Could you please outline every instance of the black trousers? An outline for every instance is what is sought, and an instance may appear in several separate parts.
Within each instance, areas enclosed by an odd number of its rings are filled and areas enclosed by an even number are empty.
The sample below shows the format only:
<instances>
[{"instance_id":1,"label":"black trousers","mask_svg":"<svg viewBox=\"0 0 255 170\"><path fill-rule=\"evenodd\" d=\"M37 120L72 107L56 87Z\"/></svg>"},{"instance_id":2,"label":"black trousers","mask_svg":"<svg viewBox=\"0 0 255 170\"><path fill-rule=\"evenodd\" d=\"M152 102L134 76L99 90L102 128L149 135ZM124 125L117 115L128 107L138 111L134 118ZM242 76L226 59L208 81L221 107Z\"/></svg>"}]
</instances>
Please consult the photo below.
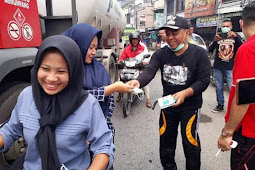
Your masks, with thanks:
<instances>
[{"instance_id":1,"label":"black trousers","mask_svg":"<svg viewBox=\"0 0 255 170\"><path fill-rule=\"evenodd\" d=\"M255 170L255 139L253 138L249 138L241 135L242 129L243 128L239 128L239 130L234 133L233 140L234 140L238 143L237 147L231 150L231 170Z\"/></svg>"},{"instance_id":2,"label":"black trousers","mask_svg":"<svg viewBox=\"0 0 255 170\"><path fill-rule=\"evenodd\" d=\"M200 170L201 163L200 159L201 150L199 138L197 130L198 130L198 125L200 114L200 109L177 112L172 111L166 110L161 110L160 121L159 120L160 128L160 155L161 163L164 169L165 170L177 170L175 159L176 142L178 133L178 126L180 121L181 125L181 131L182 141L184 152L186 159L186 170Z\"/></svg>"}]
</instances>

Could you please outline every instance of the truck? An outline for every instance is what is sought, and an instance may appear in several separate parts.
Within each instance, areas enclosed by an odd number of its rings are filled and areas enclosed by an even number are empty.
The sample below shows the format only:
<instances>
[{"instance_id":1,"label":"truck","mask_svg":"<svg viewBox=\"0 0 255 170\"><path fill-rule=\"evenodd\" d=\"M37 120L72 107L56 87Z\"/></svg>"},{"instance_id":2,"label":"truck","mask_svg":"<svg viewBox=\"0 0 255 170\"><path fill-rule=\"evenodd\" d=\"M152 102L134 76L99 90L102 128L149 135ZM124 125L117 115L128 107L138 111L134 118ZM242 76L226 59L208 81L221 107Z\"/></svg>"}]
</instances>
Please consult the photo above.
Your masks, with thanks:
<instances>
[{"instance_id":1,"label":"truck","mask_svg":"<svg viewBox=\"0 0 255 170\"><path fill-rule=\"evenodd\" d=\"M8 120L15 105L19 94L26 87L30 85L30 71L33 66L34 58L43 39L53 35L61 34L72 26L78 23L87 23L103 31L102 39L97 52L96 57L103 64L110 75L112 83L118 77L115 64L123 48L120 41L122 33L126 26L126 21L124 13L117 0L30 0L0 0L0 9L1 13L0 24L0 125L3 125ZM23 137L20 137L9 149L8 151L0 154L0 170L6 170L26 149L26 144Z\"/></svg>"}]
</instances>

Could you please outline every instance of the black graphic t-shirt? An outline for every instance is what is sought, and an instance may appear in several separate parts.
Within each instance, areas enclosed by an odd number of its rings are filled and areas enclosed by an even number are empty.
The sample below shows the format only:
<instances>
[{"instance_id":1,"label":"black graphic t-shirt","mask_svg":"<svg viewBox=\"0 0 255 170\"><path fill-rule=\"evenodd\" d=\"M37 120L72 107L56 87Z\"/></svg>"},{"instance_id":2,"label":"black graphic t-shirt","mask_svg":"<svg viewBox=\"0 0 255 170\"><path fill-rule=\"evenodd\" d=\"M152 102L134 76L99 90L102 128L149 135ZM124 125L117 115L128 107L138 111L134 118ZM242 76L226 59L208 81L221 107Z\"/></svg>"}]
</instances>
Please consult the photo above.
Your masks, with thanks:
<instances>
[{"instance_id":1,"label":"black graphic t-shirt","mask_svg":"<svg viewBox=\"0 0 255 170\"><path fill-rule=\"evenodd\" d=\"M150 62L148 66L142 72L137 79L142 87L149 83L154 77L158 69L162 70L161 71L161 79L163 87L163 96L169 95L191 87L194 91L194 96L189 97L185 99L184 103L178 107L168 108L176 110L181 109L196 109L201 107L202 103L202 92L206 89L209 84L210 80L210 71L211 65L205 50L202 48L190 43L188 48L181 56L176 56L175 53L170 50L168 46L165 47L158 50L153 54Z\"/></svg>"},{"instance_id":2,"label":"black graphic t-shirt","mask_svg":"<svg viewBox=\"0 0 255 170\"><path fill-rule=\"evenodd\" d=\"M242 41L239 35L235 38L226 38L221 40L217 42L215 41L211 44L209 48L209 52L213 52L213 51L216 47L216 52L214 64L214 68L222 70L232 70L234 63L234 59L237 51L239 47L240 46L242 45Z\"/></svg>"}]
</instances>

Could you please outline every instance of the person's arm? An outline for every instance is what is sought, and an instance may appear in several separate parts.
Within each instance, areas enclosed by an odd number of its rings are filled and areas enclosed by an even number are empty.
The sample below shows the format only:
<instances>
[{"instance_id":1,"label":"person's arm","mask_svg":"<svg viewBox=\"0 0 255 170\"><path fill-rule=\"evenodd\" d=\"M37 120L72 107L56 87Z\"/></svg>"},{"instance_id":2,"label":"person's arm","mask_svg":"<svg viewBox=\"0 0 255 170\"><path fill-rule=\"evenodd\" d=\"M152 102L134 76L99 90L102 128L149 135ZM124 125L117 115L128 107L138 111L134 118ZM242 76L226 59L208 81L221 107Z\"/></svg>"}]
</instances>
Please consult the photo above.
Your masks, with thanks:
<instances>
[{"instance_id":1,"label":"person's arm","mask_svg":"<svg viewBox=\"0 0 255 170\"><path fill-rule=\"evenodd\" d=\"M1 134L0 135L0 147L1 149L4 145L4 141Z\"/></svg>"},{"instance_id":2,"label":"person's arm","mask_svg":"<svg viewBox=\"0 0 255 170\"><path fill-rule=\"evenodd\" d=\"M158 58L158 53L156 52L152 55L150 63L147 66L138 77L137 79L139 83L140 88L144 87L145 86L154 78L157 71L160 67L160 62Z\"/></svg>"},{"instance_id":3,"label":"person's arm","mask_svg":"<svg viewBox=\"0 0 255 170\"><path fill-rule=\"evenodd\" d=\"M89 166L88 170L105 170L109 162L109 156L105 154L99 154L95 156L90 167Z\"/></svg>"},{"instance_id":4,"label":"person's arm","mask_svg":"<svg viewBox=\"0 0 255 170\"><path fill-rule=\"evenodd\" d=\"M113 142L113 138L112 133L109 129L106 122L104 115L103 116L102 110L98 102L96 101L95 101L92 106L91 120L90 123L90 129L88 132L87 139L91 144L91 150L93 153L93 159L92 164L90 168L93 169L101 168L104 169L108 169L112 166L114 158L113 154L115 149Z\"/></svg>"},{"instance_id":5,"label":"person's arm","mask_svg":"<svg viewBox=\"0 0 255 170\"><path fill-rule=\"evenodd\" d=\"M105 87L105 94L103 95L107 96L114 92L125 93L131 93L134 87L130 85L126 84L122 83L124 82L119 81L117 82L116 82L110 85L106 86Z\"/></svg>"},{"instance_id":6,"label":"person's arm","mask_svg":"<svg viewBox=\"0 0 255 170\"><path fill-rule=\"evenodd\" d=\"M213 41L209 46L208 50L209 52L213 52L214 50L217 46L217 43L220 39L221 41L221 38L219 34L216 34L213 40Z\"/></svg>"},{"instance_id":7,"label":"person's arm","mask_svg":"<svg viewBox=\"0 0 255 170\"><path fill-rule=\"evenodd\" d=\"M107 86L97 88L90 90L86 90L91 94L99 101L104 101L104 98L115 92L126 93L130 93L134 87L130 85L126 84L122 83L124 82L119 81L117 82L116 82Z\"/></svg>"},{"instance_id":8,"label":"person's arm","mask_svg":"<svg viewBox=\"0 0 255 170\"><path fill-rule=\"evenodd\" d=\"M198 59L197 68L196 80L190 87L194 90L194 95L199 94L206 90L208 86L210 83L210 76L211 64L209 59L207 55L205 50L202 50ZM194 54L198 55L197 53Z\"/></svg>"},{"instance_id":9,"label":"person's arm","mask_svg":"<svg viewBox=\"0 0 255 170\"><path fill-rule=\"evenodd\" d=\"M14 108L11 114L11 116L8 122L3 125L0 130L0 152L6 151L20 136L22 136L23 131L22 126L19 119L19 109L22 101L23 95L23 93L21 93L18 98L17 103Z\"/></svg>"},{"instance_id":10,"label":"person's arm","mask_svg":"<svg viewBox=\"0 0 255 170\"><path fill-rule=\"evenodd\" d=\"M122 61L128 58L127 51L129 47L130 46L127 46L122 53L120 58L118 60L118 64L121 60Z\"/></svg>"},{"instance_id":11,"label":"person's arm","mask_svg":"<svg viewBox=\"0 0 255 170\"><path fill-rule=\"evenodd\" d=\"M236 95L235 93L233 100L231 104L231 107L229 116L228 121L227 121L225 126L224 129L231 134L233 134L236 129L242 120L246 113L249 107L249 105L237 105L236 102ZM222 151L227 151L231 149L230 146L231 141L233 137L232 135L228 137L222 137L221 135L218 141L218 148L221 148Z\"/></svg>"}]
</instances>

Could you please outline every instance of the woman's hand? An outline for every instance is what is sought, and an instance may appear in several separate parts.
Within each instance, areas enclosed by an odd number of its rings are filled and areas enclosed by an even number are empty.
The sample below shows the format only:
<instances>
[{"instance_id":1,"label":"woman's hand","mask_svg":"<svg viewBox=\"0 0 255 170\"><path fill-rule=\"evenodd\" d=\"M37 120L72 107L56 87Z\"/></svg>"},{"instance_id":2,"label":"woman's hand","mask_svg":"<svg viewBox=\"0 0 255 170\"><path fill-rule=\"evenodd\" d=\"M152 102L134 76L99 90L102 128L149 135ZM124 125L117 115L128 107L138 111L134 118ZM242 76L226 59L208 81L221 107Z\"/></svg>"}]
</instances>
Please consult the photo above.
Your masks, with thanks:
<instances>
[{"instance_id":1,"label":"woman's hand","mask_svg":"<svg viewBox=\"0 0 255 170\"><path fill-rule=\"evenodd\" d=\"M105 95L104 95L105 97L110 95L110 94L115 92L124 93L131 93L134 87L135 86L132 86L128 84L124 84L123 82L119 81L117 82L116 82L107 86L105 86Z\"/></svg>"},{"instance_id":2,"label":"woman's hand","mask_svg":"<svg viewBox=\"0 0 255 170\"><path fill-rule=\"evenodd\" d=\"M123 82L119 81L117 82L115 82L114 85L116 88L116 92L123 93L131 93L133 89L135 86L128 84L124 84Z\"/></svg>"},{"instance_id":3,"label":"woman's hand","mask_svg":"<svg viewBox=\"0 0 255 170\"><path fill-rule=\"evenodd\" d=\"M138 80L131 80L126 83L127 84L128 84L135 87L140 88L140 84Z\"/></svg>"}]
</instances>

